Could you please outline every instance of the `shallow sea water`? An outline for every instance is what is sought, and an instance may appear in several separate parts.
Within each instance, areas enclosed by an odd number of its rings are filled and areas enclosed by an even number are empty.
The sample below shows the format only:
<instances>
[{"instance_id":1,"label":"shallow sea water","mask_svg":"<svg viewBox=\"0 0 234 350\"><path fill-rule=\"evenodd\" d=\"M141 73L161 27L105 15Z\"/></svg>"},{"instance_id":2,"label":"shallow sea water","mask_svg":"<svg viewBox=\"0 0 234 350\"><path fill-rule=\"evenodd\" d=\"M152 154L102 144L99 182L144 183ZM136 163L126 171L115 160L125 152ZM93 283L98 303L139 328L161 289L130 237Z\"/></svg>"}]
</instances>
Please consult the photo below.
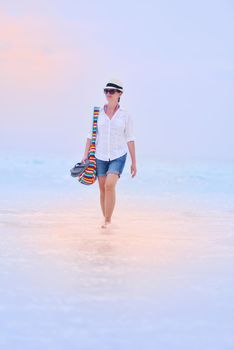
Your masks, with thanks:
<instances>
[{"instance_id":1,"label":"shallow sea water","mask_svg":"<svg viewBox=\"0 0 234 350\"><path fill-rule=\"evenodd\" d=\"M233 274L234 252L234 214L232 198L232 184L230 172L225 172L223 185L219 181L216 187L208 183L204 186L204 178L199 186L196 180L189 178L192 186L196 181L199 191L189 190L188 169L180 174L180 188L176 185L166 191L148 191L146 186L134 192L133 183L126 174L119 186L112 228L104 230L99 227L102 220L97 187L87 189L65 177L56 183L51 180L49 168L41 169L37 179L33 179L27 164L19 170L19 184L11 186L4 177L8 168L1 169L2 179L5 183L0 204L0 348L6 350L78 349L85 350L102 349L119 350L132 349L141 350L234 349L234 281ZM166 168L161 167L161 184L166 187L163 179L172 185L179 172L167 164ZM199 176L212 180L207 169L200 168ZM140 174L135 186L144 181ZM32 181L39 181L39 187ZM32 179L27 184L25 178ZM92 202L88 201L92 192ZM211 171L214 178L214 166ZM183 177L186 183L182 186ZM76 190L70 190L73 185Z\"/></svg>"}]
</instances>

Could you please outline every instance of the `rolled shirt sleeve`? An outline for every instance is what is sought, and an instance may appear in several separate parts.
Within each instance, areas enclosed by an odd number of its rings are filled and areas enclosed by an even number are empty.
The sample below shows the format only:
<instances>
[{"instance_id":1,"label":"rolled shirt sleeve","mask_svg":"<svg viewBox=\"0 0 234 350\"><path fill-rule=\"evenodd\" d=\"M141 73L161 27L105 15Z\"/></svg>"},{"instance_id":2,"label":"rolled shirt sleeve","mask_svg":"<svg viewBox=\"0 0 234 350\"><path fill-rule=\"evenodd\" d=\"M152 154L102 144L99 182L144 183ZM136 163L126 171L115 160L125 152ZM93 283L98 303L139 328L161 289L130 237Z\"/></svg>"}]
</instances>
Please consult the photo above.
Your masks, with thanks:
<instances>
[{"instance_id":1,"label":"rolled shirt sleeve","mask_svg":"<svg viewBox=\"0 0 234 350\"><path fill-rule=\"evenodd\" d=\"M135 141L134 131L133 120L131 114L128 113L127 116L126 120L125 133L125 138L126 142L133 141Z\"/></svg>"}]
</instances>

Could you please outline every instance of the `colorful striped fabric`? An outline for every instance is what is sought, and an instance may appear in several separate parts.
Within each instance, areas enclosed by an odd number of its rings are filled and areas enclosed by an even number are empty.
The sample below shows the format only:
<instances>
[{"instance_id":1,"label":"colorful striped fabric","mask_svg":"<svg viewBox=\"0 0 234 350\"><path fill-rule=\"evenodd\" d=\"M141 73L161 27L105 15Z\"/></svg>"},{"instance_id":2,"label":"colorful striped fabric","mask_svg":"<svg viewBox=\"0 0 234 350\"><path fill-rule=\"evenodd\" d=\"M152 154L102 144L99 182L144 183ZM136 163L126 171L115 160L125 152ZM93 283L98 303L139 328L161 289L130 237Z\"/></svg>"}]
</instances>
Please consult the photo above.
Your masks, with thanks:
<instances>
[{"instance_id":1,"label":"colorful striped fabric","mask_svg":"<svg viewBox=\"0 0 234 350\"><path fill-rule=\"evenodd\" d=\"M85 185L90 185L94 183L96 179L96 161L95 157L96 145L97 122L100 109L100 107L94 107L93 116L93 117L92 138L89 150L88 157L88 158L91 162L91 163L84 171L84 172L79 175L77 179L81 183Z\"/></svg>"}]
</instances>

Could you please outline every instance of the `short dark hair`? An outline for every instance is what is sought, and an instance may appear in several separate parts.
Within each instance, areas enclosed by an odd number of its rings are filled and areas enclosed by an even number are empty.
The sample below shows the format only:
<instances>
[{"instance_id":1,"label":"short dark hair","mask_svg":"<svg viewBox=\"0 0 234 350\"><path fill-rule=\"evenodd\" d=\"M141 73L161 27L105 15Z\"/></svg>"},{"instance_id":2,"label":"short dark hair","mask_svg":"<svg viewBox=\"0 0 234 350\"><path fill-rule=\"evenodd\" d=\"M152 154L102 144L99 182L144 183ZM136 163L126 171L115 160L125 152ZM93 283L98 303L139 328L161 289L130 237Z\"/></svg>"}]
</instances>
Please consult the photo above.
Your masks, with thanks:
<instances>
[{"instance_id":1,"label":"short dark hair","mask_svg":"<svg viewBox=\"0 0 234 350\"><path fill-rule=\"evenodd\" d=\"M118 98L118 103L120 100L120 95ZM121 91L117 89L118 92L123 92ZM121 93L121 95L122 95L122 94Z\"/></svg>"}]
</instances>

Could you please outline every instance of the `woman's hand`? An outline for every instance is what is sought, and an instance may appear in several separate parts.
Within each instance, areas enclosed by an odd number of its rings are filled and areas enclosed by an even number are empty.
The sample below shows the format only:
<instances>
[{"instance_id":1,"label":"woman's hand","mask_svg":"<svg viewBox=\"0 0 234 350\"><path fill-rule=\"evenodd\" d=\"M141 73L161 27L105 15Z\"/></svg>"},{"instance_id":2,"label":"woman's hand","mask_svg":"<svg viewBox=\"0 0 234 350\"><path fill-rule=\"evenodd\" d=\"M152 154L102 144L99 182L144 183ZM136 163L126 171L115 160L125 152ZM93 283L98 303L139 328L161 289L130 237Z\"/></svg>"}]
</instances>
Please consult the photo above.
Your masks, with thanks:
<instances>
[{"instance_id":1,"label":"woman's hand","mask_svg":"<svg viewBox=\"0 0 234 350\"><path fill-rule=\"evenodd\" d=\"M133 163L131 165L131 171L132 179L136 174L137 170L136 165L137 164Z\"/></svg>"},{"instance_id":2,"label":"woman's hand","mask_svg":"<svg viewBox=\"0 0 234 350\"><path fill-rule=\"evenodd\" d=\"M81 162L84 163L85 163L85 162L88 158L89 157L85 155L82 159Z\"/></svg>"}]
</instances>

